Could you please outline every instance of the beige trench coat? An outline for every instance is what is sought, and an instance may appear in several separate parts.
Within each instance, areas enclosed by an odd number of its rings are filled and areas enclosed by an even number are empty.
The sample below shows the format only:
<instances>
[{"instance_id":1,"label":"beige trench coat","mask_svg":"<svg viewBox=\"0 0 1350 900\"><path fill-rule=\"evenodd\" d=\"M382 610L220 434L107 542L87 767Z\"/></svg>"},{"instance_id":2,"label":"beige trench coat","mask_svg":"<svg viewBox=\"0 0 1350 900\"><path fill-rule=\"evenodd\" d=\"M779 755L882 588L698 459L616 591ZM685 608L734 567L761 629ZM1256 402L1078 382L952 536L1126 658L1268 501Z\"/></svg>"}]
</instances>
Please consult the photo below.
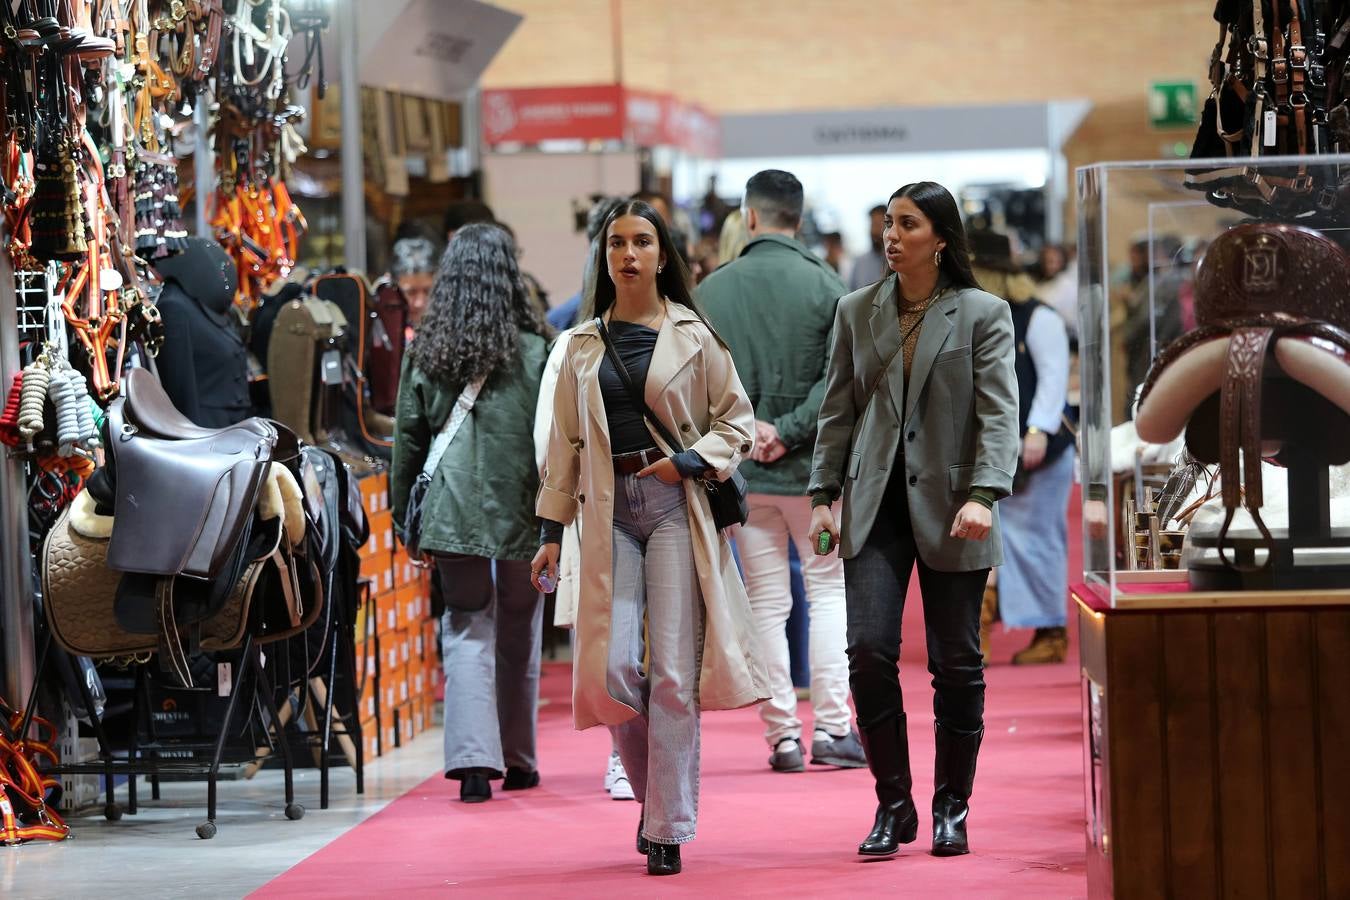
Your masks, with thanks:
<instances>
[{"instance_id":1,"label":"beige trench coat","mask_svg":"<svg viewBox=\"0 0 1350 900\"><path fill-rule=\"evenodd\" d=\"M619 724L637 715L637 711L612 697L606 685L611 636L612 529L615 482L606 417L597 374L605 347L592 321L572 331L556 387L545 474L537 504L537 515L567 524L581 517L581 578L576 613L573 706L575 728ZM719 480L726 480L753 447L754 413L727 351L691 310L670 302L655 347L645 387L645 400L656 416L709 464ZM715 528L705 491L697 480L685 480L695 565L704 604L704 637L698 699L702 709L731 709L750 705L771 696L746 592L726 540Z\"/></svg>"}]
</instances>

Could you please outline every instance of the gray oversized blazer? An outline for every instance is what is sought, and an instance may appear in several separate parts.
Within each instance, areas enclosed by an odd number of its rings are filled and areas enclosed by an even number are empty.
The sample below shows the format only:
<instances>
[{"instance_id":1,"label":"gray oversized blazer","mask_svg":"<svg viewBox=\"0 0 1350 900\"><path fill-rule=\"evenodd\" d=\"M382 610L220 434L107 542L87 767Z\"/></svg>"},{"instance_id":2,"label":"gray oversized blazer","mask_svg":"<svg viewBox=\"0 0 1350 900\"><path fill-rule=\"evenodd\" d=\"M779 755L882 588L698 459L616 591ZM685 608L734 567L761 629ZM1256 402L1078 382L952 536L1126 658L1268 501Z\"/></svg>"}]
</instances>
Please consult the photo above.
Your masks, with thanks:
<instances>
[{"instance_id":1,"label":"gray oversized blazer","mask_svg":"<svg viewBox=\"0 0 1350 900\"><path fill-rule=\"evenodd\" d=\"M971 288L948 289L926 313L913 359L907 405L902 360L896 352L900 341L896 276L845 296L838 304L809 490L843 498L840 553L847 559L859 554L870 532L894 466L903 465L911 521L920 559L934 570L956 572L996 566L1002 563L1002 545L997 508L989 537L983 542L951 538L948 532L972 485L990 488L1000 497L1010 494L1019 451L1018 390L1014 368L1014 332L1007 302L989 293ZM896 458L903 437L904 458Z\"/></svg>"}]
</instances>

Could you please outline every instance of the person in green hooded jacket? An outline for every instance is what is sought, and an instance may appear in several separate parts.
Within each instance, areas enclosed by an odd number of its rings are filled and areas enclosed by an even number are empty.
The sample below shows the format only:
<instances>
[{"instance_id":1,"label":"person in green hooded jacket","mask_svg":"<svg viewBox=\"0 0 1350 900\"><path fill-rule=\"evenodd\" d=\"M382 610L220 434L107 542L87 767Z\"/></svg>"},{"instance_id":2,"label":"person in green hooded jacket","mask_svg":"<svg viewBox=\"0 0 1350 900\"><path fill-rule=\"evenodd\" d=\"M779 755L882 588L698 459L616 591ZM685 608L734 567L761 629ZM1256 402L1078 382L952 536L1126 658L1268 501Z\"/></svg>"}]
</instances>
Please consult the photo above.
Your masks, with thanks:
<instances>
[{"instance_id":1,"label":"person in green hooded jacket","mask_svg":"<svg viewBox=\"0 0 1350 900\"><path fill-rule=\"evenodd\" d=\"M425 467L431 446L457 404L470 407L436 466L424 498L418 545L438 568L446 605L441 627L446 686L444 724L445 776L461 782L460 795L464 802L483 802L491 797L490 779L504 778L503 790L531 788L539 784L535 747L543 598L530 586L530 560L537 546L538 522L533 511L539 479L534 460L533 420L547 353L548 328L537 313L518 268L511 238L495 224L470 224L458 230L441 259L427 312L403 362L397 403L391 483L394 522L404 523L411 488ZM479 387L476 398L469 400L471 384Z\"/></svg>"}]
</instances>

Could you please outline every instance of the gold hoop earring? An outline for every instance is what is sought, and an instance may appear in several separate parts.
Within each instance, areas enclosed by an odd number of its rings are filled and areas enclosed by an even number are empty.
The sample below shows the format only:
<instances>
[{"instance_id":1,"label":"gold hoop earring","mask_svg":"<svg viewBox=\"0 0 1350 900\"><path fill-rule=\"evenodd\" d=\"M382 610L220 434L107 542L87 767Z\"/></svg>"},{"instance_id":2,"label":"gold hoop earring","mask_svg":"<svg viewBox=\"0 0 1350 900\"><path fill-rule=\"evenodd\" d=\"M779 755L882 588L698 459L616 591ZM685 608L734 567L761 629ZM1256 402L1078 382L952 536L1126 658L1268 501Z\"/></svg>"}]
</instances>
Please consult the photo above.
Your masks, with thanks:
<instances>
[{"instance_id":1,"label":"gold hoop earring","mask_svg":"<svg viewBox=\"0 0 1350 900\"><path fill-rule=\"evenodd\" d=\"M941 250L937 250L939 251L935 251L934 258L933 256L935 268L941 268Z\"/></svg>"}]
</instances>

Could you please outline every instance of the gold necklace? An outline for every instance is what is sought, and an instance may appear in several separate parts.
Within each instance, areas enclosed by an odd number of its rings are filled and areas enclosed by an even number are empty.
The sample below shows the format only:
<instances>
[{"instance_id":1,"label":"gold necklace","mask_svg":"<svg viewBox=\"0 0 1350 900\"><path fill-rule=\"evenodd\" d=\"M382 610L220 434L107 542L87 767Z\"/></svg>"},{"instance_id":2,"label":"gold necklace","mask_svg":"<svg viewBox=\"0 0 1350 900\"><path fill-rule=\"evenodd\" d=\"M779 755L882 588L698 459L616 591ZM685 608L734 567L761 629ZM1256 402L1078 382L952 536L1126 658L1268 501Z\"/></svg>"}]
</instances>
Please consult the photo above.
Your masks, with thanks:
<instances>
[{"instance_id":1,"label":"gold necklace","mask_svg":"<svg viewBox=\"0 0 1350 900\"><path fill-rule=\"evenodd\" d=\"M934 290L933 294L921 305L912 307L906 307L903 302L903 294L900 295L899 314L902 316L923 315L945 292L945 287L937 286Z\"/></svg>"}]
</instances>

